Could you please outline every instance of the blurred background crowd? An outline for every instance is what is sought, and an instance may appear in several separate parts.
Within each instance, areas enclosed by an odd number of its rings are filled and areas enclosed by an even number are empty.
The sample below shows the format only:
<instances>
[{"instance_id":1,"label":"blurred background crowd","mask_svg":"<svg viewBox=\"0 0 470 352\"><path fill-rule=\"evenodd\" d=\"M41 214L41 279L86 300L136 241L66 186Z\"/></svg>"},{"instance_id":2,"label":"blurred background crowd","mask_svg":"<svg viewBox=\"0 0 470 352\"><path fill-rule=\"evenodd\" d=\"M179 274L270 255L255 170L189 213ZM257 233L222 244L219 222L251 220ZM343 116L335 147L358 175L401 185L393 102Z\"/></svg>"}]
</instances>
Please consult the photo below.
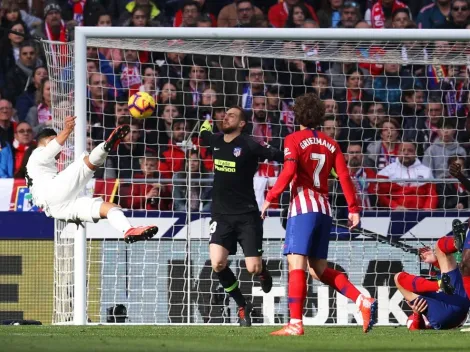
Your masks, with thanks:
<instances>
[{"instance_id":1,"label":"blurred background crowd","mask_svg":"<svg viewBox=\"0 0 470 352\"><path fill-rule=\"evenodd\" d=\"M202 146L194 129L198 120L213 120L214 132L219 132L227 107L238 105L245 109L250 120L244 131L260 141L282 149L284 138L296 129L292 108L295 98L307 92L316 92L324 102L327 113L321 129L340 143L357 188L360 201L365 209L468 209L468 195L460 184L448 180L450 163L459 163L465 172L470 145L464 122L470 110L469 66L445 65L437 61L429 65L336 62L289 59L185 54L178 52L178 41L174 41L175 52L141 51L94 47L89 47L86 55L88 78L88 150L106 138L117 124L131 124L131 132L124 143L111 153L104 168L95 173L98 179L119 180L118 202L126 209L210 211L212 164L211 152ZM66 46L50 46L53 55L47 55L38 38L61 42L73 41L74 26L310 28L314 39L315 28L385 28L418 30L422 28L469 30L470 1L466 0L304 0L55 0L1 0L0 12L0 178L23 178L27 158L35 147L34 138L41 129L52 125L54 109L61 105L54 90L73 76L73 67L60 60L68 55ZM129 96L139 91L149 92L158 103L155 115L143 121L130 118L127 105ZM255 187L260 198L273 183L281 168L277 163L260 162ZM334 191L330 200L340 218L345 215L345 200L333 176L331 186ZM450 42L440 41L433 44L433 57L446 56L462 49ZM285 42L282 50L301 50L314 53L317 48L295 42ZM362 48L360 54L368 58L384 54L383 49L371 47ZM61 73L49 81L48 67L62 67ZM412 43L403 43L400 47L402 58L406 57ZM372 182L377 178L387 178L390 182ZM188 174L193 181L188 188Z\"/></svg>"}]
</instances>

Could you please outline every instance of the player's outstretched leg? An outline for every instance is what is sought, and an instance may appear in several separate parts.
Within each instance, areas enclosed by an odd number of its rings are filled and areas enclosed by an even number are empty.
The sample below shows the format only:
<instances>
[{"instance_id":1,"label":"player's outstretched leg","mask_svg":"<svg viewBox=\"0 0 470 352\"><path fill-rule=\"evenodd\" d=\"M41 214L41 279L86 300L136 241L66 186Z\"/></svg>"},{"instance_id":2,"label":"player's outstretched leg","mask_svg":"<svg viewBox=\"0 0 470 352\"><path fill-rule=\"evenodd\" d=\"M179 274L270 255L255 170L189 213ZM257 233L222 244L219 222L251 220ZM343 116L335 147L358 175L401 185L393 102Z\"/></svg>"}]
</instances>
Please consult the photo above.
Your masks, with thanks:
<instances>
[{"instance_id":1,"label":"player's outstretched leg","mask_svg":"<svg viewBox=\"0 0 470 352\"><path fill-rule=\"evenodd\" d=\"M238 309L239 324L243 327L251 327L251 313L253 308L251 302L247 302L240 289L239 284L232 270L227 265L227 260L229 255L229 251L221 245L215 243L211 243L209 249L212 268L218 277L220 283L226 292L236 302Z\"/></svg>"},{"instance_id":2,"label":"player's outstretched leg","mask_svg":"<svg viewBox=\"0 0 470 352\"><path fill-rule=\"evenodd\" d=\"M363 330L365 333L369 332L376 323L377 307L377 302L374 298L368 297L360 293L360 291L350 282L345 274L339 271L327 267L327 261L324 259L316 259L310 258L309 260L310 272L313 277L328 285L357 304L363 319Z\"/></svg>"},{"instance_id":3,"label":"player's outstretched leg","mask_svg":"<svg viewBox=\"0 0 470 352\"><path fill-rule=\"evenodd\" d=\"M125 137L130 131L130 126L128 125L120 125L113 131L104 144L103 149L108 153L116 147Z\"/></svg>"},{"instance_id":4,"label":"player's outstretched leg","mask_svg":"<svg viewBox=\"0 0 470 352\"><path fill-rule=\"evenodd\" d=\"M123 233L125 242L128 243L133 243L139 241L148 240L157 234L158 230L158 226L144 226L132 227L128 220L124 214L121 208L113 203L105 202L100 204L100 214L101 218L107 218L110 223L114 228Z\"/></svg>"}]
</instances>

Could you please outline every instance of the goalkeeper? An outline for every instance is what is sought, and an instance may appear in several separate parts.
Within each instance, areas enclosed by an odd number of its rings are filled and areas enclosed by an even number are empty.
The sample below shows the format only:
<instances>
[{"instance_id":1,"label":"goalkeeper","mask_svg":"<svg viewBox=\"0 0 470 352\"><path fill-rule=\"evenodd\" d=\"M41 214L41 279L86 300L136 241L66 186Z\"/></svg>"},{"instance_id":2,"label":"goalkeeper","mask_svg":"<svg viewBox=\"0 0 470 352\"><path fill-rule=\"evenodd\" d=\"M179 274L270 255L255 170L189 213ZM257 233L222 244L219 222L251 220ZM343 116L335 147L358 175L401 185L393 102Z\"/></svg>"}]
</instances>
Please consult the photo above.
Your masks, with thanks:
<instances>
[{"instance_id":1,"label":"goalkeeper","mask_svg":"<svg viewBox=\"0 0 470 352\"><path fill-rule=\"evenodd\" d=\"M262 258L262 252L263 226L255 196L253 180L260 160L273 160L283 162L283 153L276 149L260 145L249 136L241 132L247 123L247 119L241 107L232 107L227 112L222 122L222 133L213 135L211 125L207 120L201 125L200 133L203 143L211 148L214 160L214 178L212 194L212 217L210 225L210 253L211 265L225 291L234 299L238 307L238 314L240 326L251 326L251 318L252 304L246 301L238 286L238 282L233 272L227 265L228 256L236 254L238 242L243 249L247 271L259 276L262 290L266 293L272 289L272 278Z\"/></svg>"},{"instance_id":2,"label":"goalkeeper","mask_svg":"<svg viewBox=\"0 0 470 352\"><path fill-rule=\"evenodd\" d=\"M65 117L64 129L58 134L52 129L44 129L37 137L37 147L30 156L26 168L26 180L32 196L34 204L44 210L45 214L56 219L78 224L85 222L96 222L100 219L107 218L112 226L122 233L126 242L130 243L151 238L158 232L157 226L148 226L132 227L119 206L105 201L101 198L79 197L80 193L92 178L95 172L104 162L109 152L123 140L130 130L128 125L118 126L112 133L107 140L93 149L89 155L85 153L60 173L57 173L56 161L59 157L62 147L75 128L75 117Z\"/></svg>"}]
</instances>

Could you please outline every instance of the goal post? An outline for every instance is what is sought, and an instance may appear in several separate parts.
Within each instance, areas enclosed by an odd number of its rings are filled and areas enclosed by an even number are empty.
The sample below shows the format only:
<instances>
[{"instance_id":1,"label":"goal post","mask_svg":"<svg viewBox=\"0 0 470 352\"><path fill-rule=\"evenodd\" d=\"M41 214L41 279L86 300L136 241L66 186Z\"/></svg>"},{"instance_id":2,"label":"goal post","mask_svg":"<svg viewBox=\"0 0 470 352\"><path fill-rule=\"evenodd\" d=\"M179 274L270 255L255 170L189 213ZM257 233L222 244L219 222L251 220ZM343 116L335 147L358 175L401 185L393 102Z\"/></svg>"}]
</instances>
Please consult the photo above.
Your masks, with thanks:
<instances>
[{"instance_id":1,"label":"goal post","mask_svg":"<svg viewBox=\"0 0 470 352\"><path fill-rule=\"evenodd\" d=\"M299 60L310 62L326 61L336 63L346 62L376 64L396 63L400 65L426 65L436 63L451 65L468 65L470 34L466 31L443 30L373 29L289 29L247 28L75 27L74 43L63 44L43 41L48 60L50 76L56 81L60 80L53 68L64 70L64 65L53 60L55 54L53 46L66 46L69 51L69 64L73 63L73 92L70 84L61 90L62 95L74 96L74 113L77 117L73 143L73 156L68 161L79 158L87 148L88 81L87 47L110 48L155 52L172 52L230 57L240 56L249 58ZM208 243L208 217L199 212L194 222L190 208L183 227L176 219L173 223L162 215L162 229L178 234L168 244L165 238L149 241L153 243L126 248L119 241L111 246L103 239L98 253L93 239L87 242L87 234L84 228L79 228L71 235L63 236L64 223L56 222L56 247L73 244L73 255L70 250L61 254L74 263L70 267L56 267L55 305L64 311L54 314L53 323L70 324L86 325L90 315L87 310L91 304L98 305L95 322L106 323L105 306L120 303L122 291L104 292L107 288L105 280L115 280L115 285L120 285L119 280L132 280L125 288L126 297L135 290L144 303L138 304L129 298L129 308L134 304L143 316L145 309L154 309L152 315L133 322L152 324L173 322L164 316L173 314L170 307L150 308L152 298L155 305L169 301L172 295L181 299L181 323L211 322L212 301L216 290L210 288L210 294L191 293L194 268L201 269L208 258L207 251L200 248ZM339 241L331 251L337 260L344 255L354 283L360 283L360 276L366 275L367 265L355 262L362 256L377 266L376 270L392 270L378 267L382 255L390 248L389 256L382 259L401 258L406 270L420 271L415 254L410 254L408 247L401 248L387 244L374 234L388 235L386 227L376 221L369 229L370 234L362 233L360 241ZM331 298L327 288L315 286L317 305L310 301L311 316L309 322L313 324L331 323L348 324L358 319L352 312L346 300L339 297ZM263 308L272 312L272 317L261 321L269 323L282 323L281 314L286 315L286 303L282 287L262 303ZM269 233L266 238L273 242L266 252L268 256L279 259L279 282L286 285L287 271L280 249L281 235ZM336 310L344 309L346 313L335 318L318 303L325 297L336 301ZM443 55L433 54L438 41L450 41L450 49ZM380 324L403 322L403 312L396 313L395 320L389 322L388 311L384 311ZM95 290L100 297L90 304L90 281L102 281ZM380 55L363 56L360 49L373 47L380 51ZM388 298L388 288L375 285L376 295ZM183 266L184 279L175 277L172 272L179 265ZM119 262L114 256L125 255L126 269L121 268ZM205 318L193 305L195 299L209 317ZM208 282L198 281L197 285L217 285L209 274ZM58 128L64 116L55 117L54 127ZM401 44L411 42L404 57ZM154 267L147 257L152 255L158 260ZM102 264L108 260L116 264L113 269ZM269 228L280 232L280 227L268 222ZM216 323L234 321L222 316ZM167 283L159 282L159 275L165 275ZM145 276L149 266L152 271L147 282ZM414 247L418 243L409 237L407 241ZM153 295L150 300L144 297L149 290ZM171 268L166 263L176 258ZM65 265L56 258L56 266ZM424 238L425 243L431 243L432 239ZM180 246L179 240L185 241L185 246ZM171 287L178 287L176 292L171 292ZM131 270L142 270L137 275ZM95 261L93 255L97 255L101 258ZM171 250L178 254L173 258ZM110 243L117 239L111 236ZM230 306L222 303L224 309ZM443 210L445 216L450 212Z\"/></svg>"}]
</instances>

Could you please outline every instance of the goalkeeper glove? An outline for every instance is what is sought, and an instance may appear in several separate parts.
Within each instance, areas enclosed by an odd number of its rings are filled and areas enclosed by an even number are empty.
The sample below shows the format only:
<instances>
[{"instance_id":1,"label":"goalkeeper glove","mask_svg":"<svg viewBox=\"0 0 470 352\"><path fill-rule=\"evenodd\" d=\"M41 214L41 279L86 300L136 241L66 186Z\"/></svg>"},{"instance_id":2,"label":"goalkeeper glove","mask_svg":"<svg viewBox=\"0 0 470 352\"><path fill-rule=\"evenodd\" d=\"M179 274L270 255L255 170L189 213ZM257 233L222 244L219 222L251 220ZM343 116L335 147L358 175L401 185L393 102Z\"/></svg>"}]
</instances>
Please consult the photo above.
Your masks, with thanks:
<instances>
[{"instance_id":1,"label":"goalkeeper glove","mask_svg":"<svg viewBox=\"0 0 470 352\"><path fill-rule=\"evenodd\" d=\"M211 132L212 132L212 126L210 122L208 121L210 120L205 120L201 126L200 128L200 132L206 131Z\"/></svg>"},{"instance_id":2,"label":"goalkeeper glove","mask_svg":"<svg viewBox=\"0 0 470 352\"><path fill-rule=\"evenodd\" d=\"M338 176L334 168L332 168L330 173L334 178L338 178Z\"/></svg>"}]
</instances>

